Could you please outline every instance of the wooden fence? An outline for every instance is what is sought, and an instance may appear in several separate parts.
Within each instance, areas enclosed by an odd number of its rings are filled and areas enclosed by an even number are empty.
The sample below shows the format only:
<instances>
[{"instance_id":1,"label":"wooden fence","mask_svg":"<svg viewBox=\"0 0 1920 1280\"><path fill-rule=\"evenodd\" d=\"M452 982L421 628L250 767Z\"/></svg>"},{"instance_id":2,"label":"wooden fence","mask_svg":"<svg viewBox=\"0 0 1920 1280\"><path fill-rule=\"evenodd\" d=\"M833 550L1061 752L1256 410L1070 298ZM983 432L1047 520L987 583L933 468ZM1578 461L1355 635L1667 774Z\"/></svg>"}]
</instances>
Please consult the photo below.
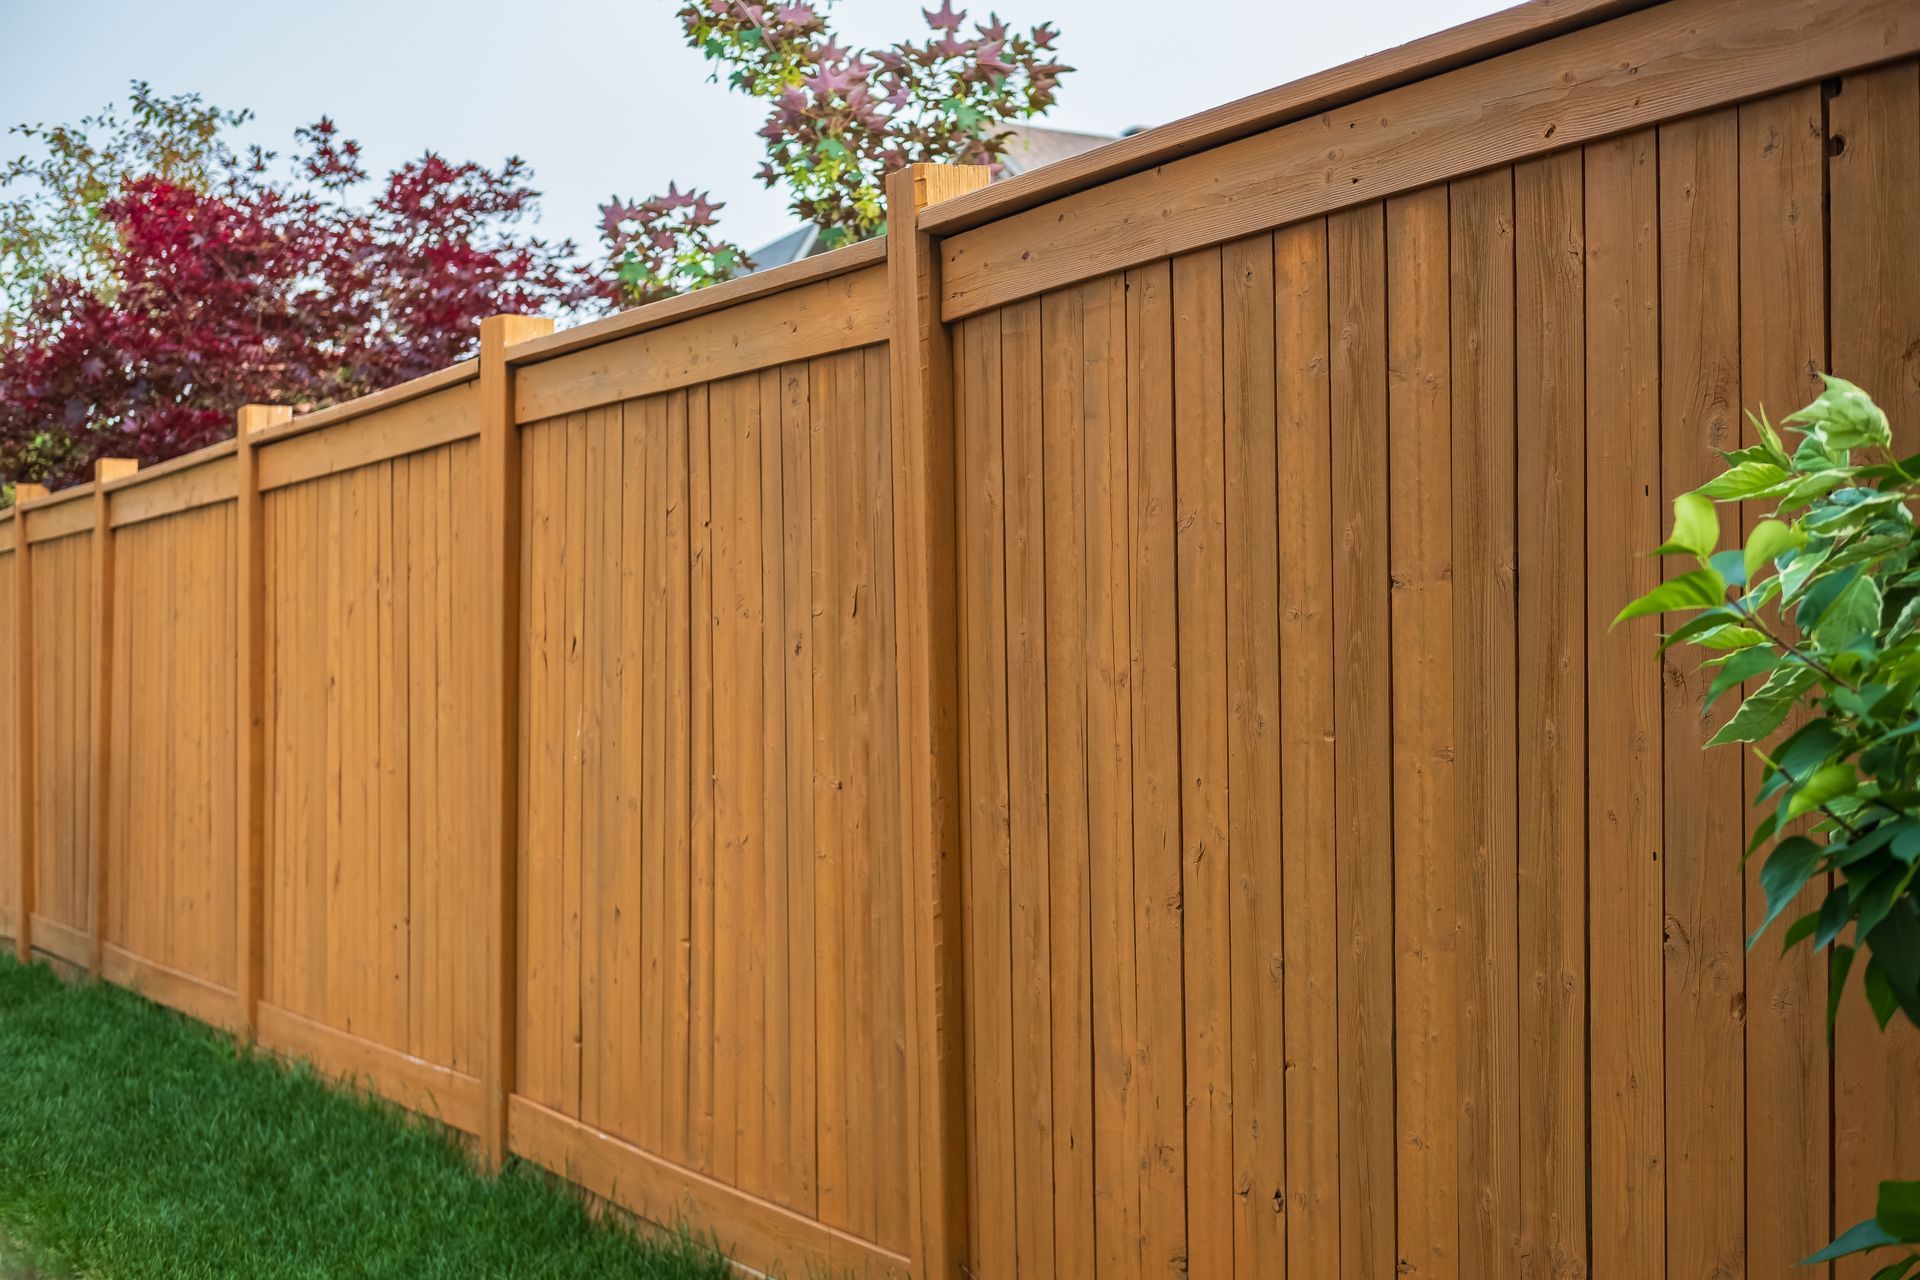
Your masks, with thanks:
<instances>
[{"instance_id":1,"label":"wooden fence","mask_svg":"<svg viewBox=\"0 0 1920 1280\"><path fill-rule=\"evenodd\" d=\"M18 603L0 637L1 779L20 800L0 839L0 925L19 942L370 1086L661 1222L691 1222L750 1268L955 1277L1774 1277L1869 1209L1878 1177L1920 1174L1920 1035L1876 1032L1856 992L1824 1038L1825 957L1742 945L1761 904L1740 863L1754 778L1733 752L1699 752L1714 723L1686 661L1655 662L1652 620L1609 632L1606 620L1654 578L1667 505L1743 438L1742 405L1788 411L1828 367L1869 387L1920 449L1920 10L1902 0L1544 0L989 188L982 172L918 167L890 180L892 237L569 331L511 317L486 322L478 361L306 418L249 406L234 444L21 504L0 519L0 588Z\"/></svg>"}]
</instances>

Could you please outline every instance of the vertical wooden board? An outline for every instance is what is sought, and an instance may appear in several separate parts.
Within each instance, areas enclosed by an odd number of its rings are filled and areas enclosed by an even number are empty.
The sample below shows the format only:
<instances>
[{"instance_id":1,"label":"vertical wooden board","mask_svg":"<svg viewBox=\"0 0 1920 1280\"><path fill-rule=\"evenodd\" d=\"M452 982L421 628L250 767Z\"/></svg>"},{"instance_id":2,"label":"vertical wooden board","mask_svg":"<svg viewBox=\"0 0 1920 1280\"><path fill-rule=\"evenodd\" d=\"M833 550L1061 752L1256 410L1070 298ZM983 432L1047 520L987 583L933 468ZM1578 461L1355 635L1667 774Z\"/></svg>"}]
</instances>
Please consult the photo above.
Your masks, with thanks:
<instances>
[{"instance_id":1,"label":"vertical wooden board","mask_svg":"<svg viewBox=\"0 0 1920 1280\"><path fill-rule=\"evenodd\" d=\"M1045 517L1042 445L1041 301L1032 299L1005 307L1001 314L1001 421L1004 522L1007 765L1009 851L1012 1168L1011 1192L1016 1200L1015 1275L1050 1278L1054 1273L1051 955L1047 767L1050 726L1047 718Z\"/></svg>"},{"instance_id":2,"label":"vertical wooden board","mask_svg":"<svg viewBox=\"0 0 1920 1280\"><path fill-rule=\"evenodd\" d=\"M873 953L874 1116L870 1162L876 1206L875 1237L880 1243L905 1253L912 1249L913 1206L910 1179L887 1177L889 1153L910 1147L907 980L899 958L908 953L903 917L895 904L901 903L907 869L902 860L906 836L901 805L901 765L893 482L894 478L891 370L887 349L871 345L859 353L865 417L862 436L871 501L867 513L870 595L869 624L864 636L868 698L872 727L868 774L872 880L868 907Z\"/></svg>"},{"instance_id":3,"label":"vertical wooden board","mask_svg":"<svg viewBox=\"0 0 1920 1280\"><path fill-rule=\"evenodd\" d=\"M608 464L602 477L606 555L600 567L606 624L612 630L603 659L602 688L604 751L603 803L607 812L609 847L602 852L600 912L603 932L598 954L603 1025L599 1057L602 1086L602 1127L636 1142L641 1139L646 1100L658 1097L658 1072L649 1078L641 1072L642 1043L653 1039L640 1025L647 977L643 967L641 927L646 914L645 881L652 844L649 822L657 807L649 790L655 781L644 762L648 667L643 652L647 631L648 476L645 437L640 434L641 405L631 402L610 408L606 421ZM644 1146L658 1141L649 1127Z\"/></svg>"},{"instance_id":4,"label":"vertical wooden board","mask_svg":"<svg viewBox=\"0 0 1920 1280\"><path fill-rule=\"evenodd\" d=\"M1139 968L1134 925L1135 855L1131 793L1133 762L1130 515L1131 499L1127 413L1127 309L1125 277L1112 276L1079 287L1082 315L1081 407L1084 445L1087 648L1083 678L1087 693L1087 839L1090 850L1089 893L1093 1091L1093 1172L1095 1265L1099 1276L1135 1276L1141 1272L1141 1097L1133 1063L1141 1030L1134 996ZM967 381L957 378L957 393L966 391Z\"/></svg>"},{"instance_id":5,"label":"vertical wooden board","mask_svg":"<svg viewBox=\"0 0 1920 1280\"><path fill-rule=\"evenodd\" d=\"M1339 998L1335 897L1335 739L1333 609L1332 447L1330 429L1328 238L1325 220L1312 220L1274 233L1275 350L1281 686L1281 867L1284 1039L1289 1051L1285 1085L1286 1114L1302 1121L1287 1126L1285 1196L1288 1275L1338 1275L1341 1233Z\"/></svg>"},{"instance_id":6,"label":"vertical wooden board","mask_svg":"<svg viewBox=\"0 0 1920 1280\"><path fill-rule=\"evenodd\" d=\"M817 603L839 615L836 630L837 650L821 649L838 667L837 703L830 712L838 739L832 772L843 813L840 928L844 955L842 997L847 1009L844 1083L847 1138L846 1192L850 1210L848 1225L865 1238L874 1238L878 1228L876 1186L879 1143L876 1127L876 972L873 868L882 835L875 822L874 791L887 783L873 778L876 710L870 697L869 645L874 621L872 524L873 486L864 439L865 389L859 353L845 352L828 357L834 389L830 439L838 481L836 592Z\"/></svg>"},{"instance_id":7,"label":"vertical wooden board","mask_svg":"<svg viewBox=\"0 0 1920 1280\"><path fill-rule=\"evenodd\" d=\"M1514 174L1515 234L1517 643L1519 752L1518 947L1520 1005L1520 1254L1543 1275L1582 1275L1587 1253L1586 734L1584 544L1584 323L1581 155L1575 152L1517 165Z\"/></svg>"},{"instance_id":8,"label":"vertical wooden board","mask_svg":"<svg viewBox=\"0 0 1920 1280\"><path fill-rule=\"evenodd\" d=\"M1388 456L1390 531L1395 982L1396 1132L1399 1190L1398 1247L1403 1274L1419 1277L1459 1276L1459 1043L1456 1036L1458 907L1455 850L1453 555L1449 199L1446 187L1434 187L1387 202L1387 280Z\"/></svg>"},{"instance_id":9,"label":"vertical wooden board","mask_svg":"<svg viewBox=\"0 0 1920 1280\"><path fill-rule=\"evenodd\" d=\"M762 919L760 814L764 741L761 620L759 380L751 375L713 384L711 391L715 714L714 719L714 886L715 944L714 1174L721 1180L763 1191L764 1173L749 1154L759 1142L764 1043L765 928Z\"/></svg>"},{"instance_id":10,"label":"vertical wooden board","mask_svg":"<svg viewBox=\"0 0 1920 1280\"><path fill-rule=\"evenodd\" d=\"M378 851L376 1037L384 1045L406 1048L409 1017L408 930L410 845L407 816L409 722L406 713L406 690L411 681L408 620L404 605L409 588L410 556L405 537L404 513L411 504L411 459L399 458L377 466L374 496L378 533L377 558L378 700L375 706L378 769L374 837Z\"/></svg>"},{"instance_id":11,"label":"vertical wooden board","mask_svg":"<svg viewBox=\"0 0 1920 1280\"><path fill-rule=\"evenodd\" d=\"M560 419L525 429L523 463L527 493L524 508L528 627L527 660L521 668L526 713L521 747L526 763L521 795L527 830L519 861L524 935L519 951L523 973L517 1090L558 1110L564 1097L558 1056L562 994L558 929L560 915L562 755L566 739L563 720L564 570L561 553L566 506L565 467L566 421Z\"/></svg>"},{"instance_id":12,"label":"vertical wooden board","mask_svg":"<svg viewBox=\"0 0 1920 1280\"><path fill-rule=\"evenodd\" d=\"M305 1013L319 1021L330 1018L329 923L338 913L334 899L340 880L338 863L341 778L341 713L343 692L337 660L342 619L339 605L341 550L340 496L343 480L333 477L298 489L308 508L302 515L302 539L294 560L309 570L304 615L314 621L308 633L305 662L312 713L306 732L299 736L306 777L310 776L304 888L307 901L307 934L302 966L308 974Z\"/></svg>"},{"instance_id":13,"label":"vertical wooden board","mask_svg":"<svg viewBox=\"0 0 1920 1280\"><path fill-rule=\"evenodd\" d=\"M793 1071L791 1109L784 1117L793 1178L782 1202L803 1213L816 1212L817 1126L820 1081L817 1058L817 974L815 790L814 633L815 572L813 559L811 377L807 363L783 366L780 375L782 561L785 595L781 631L783 659L785 812L787 817L789 977L787 989Z\"/></svg>"},{"instance_id":14,"label":"vertical wooden board","mask_svg":"<svg viewBox=\"0 0 1920 1280\"><path fill-rule=\"evenodd\" d=\"M566 1114L579 1117L582 1097L584 936L583 878L586 860L587 763L592 750L592 719L588 696L588 644L587 611L590 513L594 507L586 449L596 413L569 415L567 427L565 529L560 561L564 586L563 678L562 683L564 748L562 768L559 949L561 1097Z\"/></svg>"},{"instance_id":15,"label":"vertical wooden board","mask_svg":"<svg viewBox=\"0 0 1920 1280\"><path fill-rule=\"evenodd\" d=\"M1920 448L1920 256L1912 251L1913 228L1920 223L1920 66L1910 61L1843 77L1828 104L1830 221L1829 235L1831 371L1868 391L1892 420L1896 455L1904 456ZM1910 1083L1920 1077L1920 1031L1896 1016L1883 1034L1875 1024L1856 972L1839 1005L1832 1057L1834 1172L1832 1227L1839 1231L1873 1214L1879 1179L1909 1176L1920 1164L1920 1109L1911 1098ZM1842 1260L1834 1273L1849 1280L1866 1277L1881 1263L1877 1256Z\"/></svg>"},{"instance_id":16,"label":"vertical wooden board","mask_svg":"<svg viewBox=\"0 0 1920 1280\"><path fill-rule=\"evenodd\" d=\"M1388 496L1378 483L1379 460L1387 454L1386 275L1383 207L1375 204L1329 217L1327 225L1334 555L1333 612L1336 716L1335 773L1340 1016L1341 1274L1349 1276L1378 1276L1393 1269L1396 1190L1394 1048L1392 757L1380 745L1392 741L1391 707L1386 673L1391 671Z\"/></svg>"},{"instance_id":17,"label":"vertical wooden board","mask_svg":"<svg viewBox=\"0 0 1920 1280\"><path fill-rule=\"evenodd\" d=\"M716 618L711 541L712 509L709 397L706 387L693 387L688 393L689 581L692 653L690 690L691 798L691 985L687 1116L689 1165L703 1172L711 1172L714 1130L715 930L714 890L715 836L713 804L715 689L713 639Z\"/></svg>"},{"instance_id":18,"label":"vertical wooden board","mask_svg":"<svg viewBox=\"0 0 1920 1280\"><path fill-rule=\"evenodd\" d=\"M1824 103L1817 85L1739 107L1739 407L1779 419L1817 395L1826 342L1825 173ZM1745 1101L1748 1114L1765 1117L1765 1123L1746 1125L1746 1273L1754 1277L1782 1274L1830 1238L1830 1163L1806 1155L1830 1150L1828 1050L1821 1017L1827 988L1826 954L1803 945L1783 954L1778 946L1760 945L1745 951ZM1752 874L1746 877L1746 919L1764 918L1765 895ZM1817 908L1824 886L1815 884L1785 914L1790 919ZM1746 764L1748 788L1759 787L1759 765ZM1749 837L1762 812L1748 809L1744 837ZM1750 503L1745 523L1756 523L1765 506ZM1757 433L1747 425L1741 443L1757 443Z\"/></svg>"},{"instance_id":19,"label":"vertical wooden board","mask_svg":"<svg viewBox=\"0 0 1920 1280\"><path fill-rule=\"evenodd\" d=\"M692 837L692 652L694 636L689 482L691 476L687 392L674 392L668 398L666 420L665 521L665 730L660 740L665 755L666 811L665 871L662 894L666 910L666 979L661 1034L664 1045L661 1151L670 1158L684 1162L688 1148L688 1108L691 1056Z\"/></svg>"},{"instance_id":20,"label":"vertical wooden board","mask_svg":"<svg viewBox=\"0 0 1920 1280\"><path fill-rule=\"evenodd\" d=\"M1659 565L1643 553L1661 540L1661 216L1655 135L1642 133L1588 148L1584 175L1586 302L1585 520L1572 511L1565 526L1554 528L1544 554L1556 555L1563 540L1585 539L1590 997L1592 1224L1593 1265L1598 1272L1655 1274L1663 1267L1667 1191L1664 1130L1665 1071L1662 1054L1663 800L1660 672L1652 660L1658 628L1651 618L1609 630L1608 622L1623 604L1658 581Z\"/></svg>"},{"instance_id":21,"label":"vertical wooden board","mask_svg":"<svg viewBox=\"0 0 1920 1280\"><path fill-rule=\"evenodd\" d=\"M1008 822L1006 584L1003 452L1003 313L996 311L966 320L957 335L955 413L959 466L960 583L960 643L966 658L963 686L966 889L969 1089L973 1122L970 1137L975 1268L987 1275L1016 1275L1017 1207L1014 1164L1010 944L1010 850Z\"/></svg>"},{"instance_id":22,"label":"vertical wooden board","mask_svg":"<svg viewBox=\"0 0 1920 1280\"><path fill-rule=\"evenodd\" d=\"M606 1129L599 1058L607 1036L601 1005L602 984L608 974L602 962L603 911L610 907L609 896L600 886L610 840L604 804L605 763L605 704L602 673L609 639L601 574L610 552L606 541L604 488L609 471L606 435L607 406L587 410L582 423L583 470L580 474L581 488L572 506L579 509L582 525L578 559L579 620L577 701L571 714L578 762L577 868L574 872L578 938L576 955L578 1022L579 1119L597 1129Z\"/></svg>"},{"instance_id":23,"label":"vertical wooden board","mask_svg":"<svg viewBox=\"0 0 1920 1280\"><path fill-rule=\"evenodd\" d=\"M1745 1264L1745 1010L1742 759L1738 750L1701 750L1735 705L1731 696L1712 712L1703 703L1712 672L1698 667L1697 653L1675 649L1664 658L1664 786L1665 1078L1668 1273L1675 1275L1739 1274ZM1664 513L1675 497L1708 481L1725 467L1718 452L1740 446L1739 120L1736 108L1663 126L1658 135L1659 249L1659 470L1664 503L1628 493L1635 527L1661 538ZM1627 627L1593 645L1593 662L1612 650L1635 688L1644 683L1655 619L1636 631ZM1648 558L1617 554L1609 582L1637 594L1658 579L1659 569ZM1721 545L1742 543L1739 507L1722 507Z\"/></svg>"},{"instance_id":24,"label":"vertical wooden board","mask_svg":"<svg viewBox=\"0 0 1920 1280\"><path fill-rule=\"evenodd\" d=\"M210 758L214 834L205 855L206 874L210 877L213 917L218 923L204 976L221 985L238 989L241 944L237 897L244 889L238 866L241 852L236 823L237 741L241 723L232 711L230 694L239 680L239 601L235 593L234 557L237 553L238 516L234 506L223 505L199 512L206 533L208 558L214 568L217 603L208 641L212 655L208 700L213 746Z\"/></svg>"},{"instance_id":25,"label":"vertical wooden board","mask_svg":"<svg viewBox=\"0 0 1920 1280\"><path fill-rule=\"evenodd\" d=\"M642 719L632 728L628 756L642 773L643 856L638 883L638 963L640 1002L636 1011L638 1054L635 1088L638 1103L634 1137L646 1149L661 1153L666 1089L666 1027L672 1004L667 988L675 940L668 935L669 910L667 872L668 809L667 764L677 746L670 738L667 705L668 547L667 398L653 397L628 405L626 415L628 468L640 470L639 488L627 497L627 536L644 544L636 593L642 618L628 640L638 636L640 665L625 678L638 693Z\"/></svg>"},{"instance_id":26,"label":"vertical wooden board","mask_svg":"<svg viewBox=\"0 0 1920 1280\"><path fill-rule=\"evenodd\" d=\"M407 677L403 691L407 727L406 822L409 919L406 931L408 982L408 1051L431 1062L446 1063L453 1053L443 1015L451 993L443 990L442 953L456 946L457 933L441 931L442 878L452 860L451 833L440 828L441 760L439 701L442 678L436 614L440 605L441 549L435 533L441 517L436 480L438 458L429 453L395 461L395 477L405 475L405 503L396 487L396 547L406 547L408 571L399 612L405 616Z\"/></svg>"},{"instance_id":27,"label":"vertical wooden board","mask_svg":"<svg viewBox=\"0 0 1920 1280\"><path fill-rule=\"evenodd\" d=\"M1173 382L1181 881L1186 1133L1187 1267L1197 1274L1231 1276L1235 1266L1233 1125L1232 882L1237 851L1229 840L1229 659L1227 633L1225 404L1222 253L1217 247L1172 260Z\"/></svg>"},{"instance_id":28,"label":"vertical wooden board","mask_svg":"<svg viewBox=\"0 0 1920 1280\"><path fill-rule=\"evenodd\" d=\"M784 501L783 375L779 369L766 369L755 378L759 409L759 554L760 681L763 699L759 828L762 834L760 911L765 930L766 969L760 997L765 1013L758 1050L766 1076L753 1140L760 1145L765 1192L777 1203L792 1204L794 1184L791 1119L794 1104L793 1015L790 971L792 963L787 767L787 702L785 644L788 582Z\"/></svg>"},{"instance_id":29,"label":"vertical wooden board","mask_svg":"<svg viewBox=\"0 0 1920 1280\"><path fill-rule=\"evenodd\" d=\"M1229 842L1234 854L1230 878L1233 1275L1239 1280L1263 1280L1284 1275L1286 1263L1286 1147L1282 847L1281 700L1275 330L1275 275L1272 237L1264 235L1222 247L1222 349L1224 397L1224 530Z\"/></svg>"},{"instance_id":30,"label":"vertical wooden board","mask_svg":"<svg viewBox=\"0 0 1920 1280\"><path fill-rule=\"evenodd\" d=\"M1449 194L1453 527L1456 593L1454 602L1455 844L1453 870L1460 909L1458 1011L1454 1022L1459 1046L1459 1274L1509 1280L1519 1274L1520 1203L1517 948L1517 768L1515 545L1515 281L1512 171L1501 169L1451 184Z\"/></svg>"},{"instance_id":31,"label":"vertical wooden board","mask_svg":"<svg viewBox=\"0 0 1920 1280\"><path fill-rule=\"evenodd\" d=\"M1083 294L1076 289L1045 294L1040 301L1041 397L1037 430L1041 471L1045 723L1045 761L1049 999L1052 1256L1051 1275L1084 1277L1095 1273L1094 1103L1093 1090L1091 859L1088 805L1090 758L1087 730L1090 603L1088 573L1083 320Z\"/></svg>"},{"instance_id":32,"label":"vertical wooden board","mask_svg":"<svg viewBox=\"0 0 1920 1280\"><path fill-rule=\"evenodd\" d=\"M1171 271L1163 262L1127 272L1127 414L1130 558L1134 572L1131 626L1135 920L1139 964L1135 989L1139 1040L1136 1062L1142 1121L1141 1248L1143 1275L1184 1274L1186 1254L1184 1022L1182 1009L1180 689L1177 645L1177 576Z\"/></svg>"}]
</instances>

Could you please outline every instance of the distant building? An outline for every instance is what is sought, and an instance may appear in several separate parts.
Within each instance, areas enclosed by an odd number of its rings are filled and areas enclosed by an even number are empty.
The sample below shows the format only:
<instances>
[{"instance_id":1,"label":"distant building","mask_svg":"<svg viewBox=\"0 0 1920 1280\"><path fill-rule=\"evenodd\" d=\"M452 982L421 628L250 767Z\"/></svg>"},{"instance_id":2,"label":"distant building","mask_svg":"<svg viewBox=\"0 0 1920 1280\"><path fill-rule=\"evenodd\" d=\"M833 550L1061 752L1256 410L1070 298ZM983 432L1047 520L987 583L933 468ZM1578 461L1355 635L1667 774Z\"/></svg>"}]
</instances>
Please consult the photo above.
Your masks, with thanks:
<instances>
[{"instance_id":1,"label":"distant building","mask_svg":"<svg viewBox=\"0 0 1920 1280\"><path fill-rule=\"evenodd\" d=\"M1115 140L1114 136L1083 133L1021 125L1009 126L1007 148L1002 158L1002 177L1016 176L1090 150ZM750 256L756 271L786 264L827 251L819 242L819 227L809 225L795 230L752 252Z\"/></svg>"}]
</instances>

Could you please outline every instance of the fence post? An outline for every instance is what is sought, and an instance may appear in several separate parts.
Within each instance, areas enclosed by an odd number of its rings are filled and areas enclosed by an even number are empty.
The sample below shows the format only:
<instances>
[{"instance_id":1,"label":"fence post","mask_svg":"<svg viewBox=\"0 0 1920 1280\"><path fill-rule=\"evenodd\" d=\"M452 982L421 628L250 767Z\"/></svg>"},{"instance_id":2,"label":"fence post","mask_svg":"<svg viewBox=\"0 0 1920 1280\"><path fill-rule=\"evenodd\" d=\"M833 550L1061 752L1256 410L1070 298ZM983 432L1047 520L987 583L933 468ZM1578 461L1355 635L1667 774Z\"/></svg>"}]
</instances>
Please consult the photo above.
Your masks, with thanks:
<instances>
[{"instance_id":1,"label":"fence post","mask_svg":"<svg viewBox=\"0 0 1920 1280\"><path fill-rule=\"evenodd\" d=\"M91 845L89 866L92 933L89 970L95 980L102 978L107 922L107 865L110 847L110 788L112 707L113 696L112 661L114 545L110 526L106 482L137 472L138 460L104 457L94 462L92 503L94 520L92 538L93 592L91 623L92 661Z\"/></svg>"},{"instance_id":2,"label":"fence post","mask_svg":"<svg viewBox=\"0 0 1920 1280\"><path fill-rule=\"evenodd\" d=\"M519 621L521 506L521 448L515 419L513 371L507 360L508 346L552 332L552 319L500 314L481 320L479 374L481 472L487 535L485 581L493 587L492 616L487 621L486 669L480 682L487 704L483 729L483 780L496 794L485 867L486 912L482 924L488 951L481 1023L486 1037L482 1074L482 1154L487 1168L498 1170L508 1151L508 1103L514 1088L517 1018Z\"/></svg>"},{"instance_id":3,"label":"fence post","mask_svg":"<svg viewBox=\"0 0 1920 1280\"><path fill-rule=\"evenodd\" d=\"M37 830L38 777L35 729L30 560L25 503L48 496L46 486L22 483L16 485L14 512L16 599L15 623L16 627L16 750L18 850L16 952L22 964L31 962L31 921L34 908Z\"/></svg>"},{"instance_id":4,"label":"fence post","mask_svg":"<svg viewBox=\"0 0 1920 1280\"><path fill-rule=\"evenodd\" d=\"M940 259L932 237L917 230L917 215L925 206L987 185L987 167L915 164L887 176L888 264L892 322L890 346L893 438L902 803L907 864L902 879L909 990L910 1131L908 1168L916 1171L910 1198L915 1207L916 1274L941 1280L961 1280L968 1226L962 964L956 508L956 472L950 335L940 316Z\"/></svg>"},{"instance_id":5,"label":"fence post","mask_svg":"<svg viewBox=\"0 0 1920 1280\"><path fill-rule=\"evenodd\" d=\"M236 855L236 991L239 1033L250 1044L256 1035L263 960L264 899L265 741L266 656L264 647L265 549L262 534L256 434L291 420L292 408L250 403L240 408L236 416L234 553L236 625L235 851Z\"/></svg>"}]
</instances>

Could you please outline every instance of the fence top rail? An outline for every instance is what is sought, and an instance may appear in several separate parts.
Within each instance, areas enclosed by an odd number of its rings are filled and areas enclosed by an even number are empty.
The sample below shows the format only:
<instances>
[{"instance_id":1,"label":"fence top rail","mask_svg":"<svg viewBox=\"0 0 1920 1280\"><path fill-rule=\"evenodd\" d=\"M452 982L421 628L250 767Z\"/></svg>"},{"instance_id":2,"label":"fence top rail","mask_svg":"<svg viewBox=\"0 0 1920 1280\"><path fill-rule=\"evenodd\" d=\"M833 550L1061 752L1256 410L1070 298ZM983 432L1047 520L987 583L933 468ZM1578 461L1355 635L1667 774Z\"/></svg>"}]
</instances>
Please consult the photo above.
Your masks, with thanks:
<instances>
[{"instance_id":1,"label":"fence top rail","mask_svg":"<svg viewBox=\"0 0 1920 1280\"><path fill-rule=\"evenodd\" d=\"M104 482L104 490L109 494L153 482L174 474L217 461L232 454L236 447L235 441L229 438L154 465Z\"/></svg>"},{"instance_id":2,"label":"fence top rail","mask_svg":"<svg viewBox=\"0 0 1920 1280\"><path fill-rule=\"evenodd\" d=\"M665 326L859 270L885 261L886 247L884 236L652 303L509 347L506 354L509 364L524 366Z\"/></svg>"},{"instance_id":3,"label":"fence top rail","mask_svg":"<svg viewBox=\"0 0 1920 1280\"><path fill-rule=\"evenodd\" d=\"M22 500L17 499L13 510L29 514L59 507L82 498L92 497L96 482L89 481L48 494L44 497Z\"/></svg>"},{"instance_id":4,"label":"fence top rail","mask_svg":"<svg viewBox=\"0 0 1920 1280\"><path fill-rule=\"evenodd\" d=\"M474 379L478 376L478 359L471 358L400 384L295 418L283 426L254 433L251 438L257 445L264 446L409 402Z\"/></svg>"},{"instance_id":5,"label":"fence top rail","mask_svg":"<svg viewBox=\"0 0 1920 1280\"><path fill-rule=\"evenodd\" d=\"M932 234L952 235L1122 177L1368 98L1380 93L1658 4L1664 0L1529 0L1525 3L1122 139L928 207L919 216L917 227Z\"/></svg>"}]
</instances>

